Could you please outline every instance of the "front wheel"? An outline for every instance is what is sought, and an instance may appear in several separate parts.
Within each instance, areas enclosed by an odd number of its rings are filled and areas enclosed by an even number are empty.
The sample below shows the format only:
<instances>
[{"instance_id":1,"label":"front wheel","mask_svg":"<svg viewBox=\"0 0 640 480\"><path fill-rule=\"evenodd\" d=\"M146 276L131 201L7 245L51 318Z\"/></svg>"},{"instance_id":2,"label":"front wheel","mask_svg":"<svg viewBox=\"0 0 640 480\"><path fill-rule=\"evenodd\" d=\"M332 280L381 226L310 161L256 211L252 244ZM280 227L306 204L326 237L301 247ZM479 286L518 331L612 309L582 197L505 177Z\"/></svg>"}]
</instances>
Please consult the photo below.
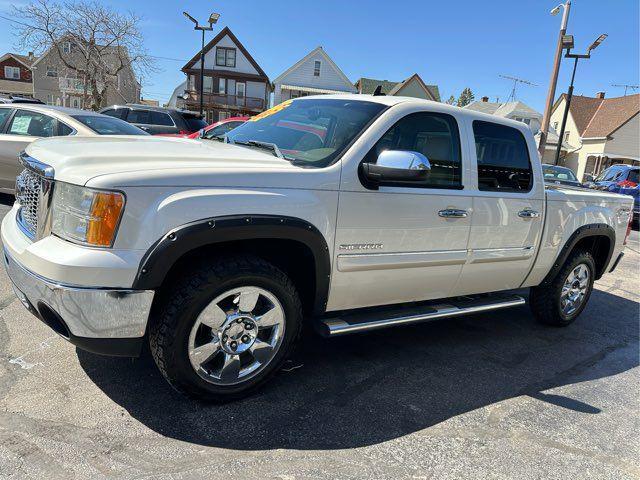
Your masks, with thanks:
<instances>
[{"instance_id":1,"label":"front wheel","mask_svg":"<svg viewBox=\"0 0 640 480\"><path fill-rule=\"evenodd\" d=\"M573 253L567 260L564 265L549 284L531 288L529 303L536 319L545 324L556 326L566 326L573 322L584 309L592 291L595 277L595 262L590 252L581 250Z\"/></svg>"},{"instance_id":2,"label":"front wheel","mask_svg":"<svg viewBox=\"0 0 640 480\"><path fill-rule=\"evenodd\" d=\"M245 255L214 261L190 272L177 281L161 309L161 313L150 329L150 343L153 356L161 372L173 387L192 396L214 401L226 401L243 397L262 385L275 374L292 351L299 338L302 321L301 305L295 286L284 273L271 264L257 257Z\"/></svg>"}]
</instances>

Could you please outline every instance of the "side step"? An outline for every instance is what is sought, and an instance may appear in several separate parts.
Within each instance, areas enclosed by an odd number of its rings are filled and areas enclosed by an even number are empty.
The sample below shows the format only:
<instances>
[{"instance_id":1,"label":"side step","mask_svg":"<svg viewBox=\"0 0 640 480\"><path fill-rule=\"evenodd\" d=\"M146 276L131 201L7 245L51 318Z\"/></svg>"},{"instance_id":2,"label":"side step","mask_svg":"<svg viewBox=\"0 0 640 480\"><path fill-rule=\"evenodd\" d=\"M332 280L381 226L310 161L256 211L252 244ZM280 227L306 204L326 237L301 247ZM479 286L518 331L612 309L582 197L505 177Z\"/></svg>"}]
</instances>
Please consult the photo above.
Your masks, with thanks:
<instances>
[{"instance_id":1,"label":"side step","mask_svg":"<svg viewBox=\"0 0 640 480\"><path fill-rule=\"evenodd\" d=\"M318 325L319 332L325 337L336 336L373 330L402 325L406 325L438 319L466 315L517 306L525 304L525 299L517 295L496 295L486 296L451 298L448 303L434 304L424 304L418 307L396 306L383 309L369 309L343 313L338 316L321 319Z\"/></svg>"}]
</instances>

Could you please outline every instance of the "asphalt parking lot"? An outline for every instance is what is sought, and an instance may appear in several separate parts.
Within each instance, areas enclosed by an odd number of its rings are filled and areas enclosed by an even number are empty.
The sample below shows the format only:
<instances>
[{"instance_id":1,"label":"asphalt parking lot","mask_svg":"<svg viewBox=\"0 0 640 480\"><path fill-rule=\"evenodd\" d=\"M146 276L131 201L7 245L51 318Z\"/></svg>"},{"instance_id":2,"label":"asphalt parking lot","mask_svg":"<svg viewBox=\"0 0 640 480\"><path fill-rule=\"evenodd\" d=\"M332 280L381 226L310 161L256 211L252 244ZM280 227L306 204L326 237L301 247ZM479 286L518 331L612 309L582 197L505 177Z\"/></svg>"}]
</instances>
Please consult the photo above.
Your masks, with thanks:
<instances>
[{"instance_id":1,"label":"asphalt parking lot","mask_svg":"<svg viewBox=\"0 0 640 480\"><path fill-rule=\"evenodd\" d=\"M170 390L148 357L135 360L102 357L78 351L30 315L14 296L3 268L0 274L0 478L95 478L273 478L285 480L303 478L527 479L550 478L640 478L640 387L638 346L640 310L640 247L637 230L617 271L600 280L586 310L577 322L564 330L537 325L526 306L493 313L330 340L309 336L303 343L300 368L279 374L267 388L250 399L222 406L208 405L189 400ZM9 197L1 197L0 217L9 210Z\"/></svg>"}]
</instances>

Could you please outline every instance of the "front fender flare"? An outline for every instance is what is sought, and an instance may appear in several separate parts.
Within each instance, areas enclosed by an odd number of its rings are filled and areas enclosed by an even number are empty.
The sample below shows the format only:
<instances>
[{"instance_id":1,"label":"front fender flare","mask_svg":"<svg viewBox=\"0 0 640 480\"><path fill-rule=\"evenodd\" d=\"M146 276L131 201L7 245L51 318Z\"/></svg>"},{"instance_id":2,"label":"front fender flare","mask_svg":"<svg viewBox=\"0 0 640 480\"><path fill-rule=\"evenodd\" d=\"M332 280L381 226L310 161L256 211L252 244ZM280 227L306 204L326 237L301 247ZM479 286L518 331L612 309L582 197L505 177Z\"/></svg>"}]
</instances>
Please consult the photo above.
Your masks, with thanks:
<instances>
[{"instance_id":1,"label":"front fender flare","mask_svg":"<svg viewBox=\"0 0 640 480\"><path fill-rule=\"evenodd\" d=\"M186 253L203 246L219 243L245 240L266 239L278 239L295 240L307 246L313 252L315 267L315 290L314 313L324 313L328 296L331 266L328 246L321 232L312 224L304 220L292 217L265 215L243 215L206 218L174 228L152 246L146 253L141 262L132 288L144 290L158 289L163 283L167 274L176 262Z\"/></svg>"}]
</instances>

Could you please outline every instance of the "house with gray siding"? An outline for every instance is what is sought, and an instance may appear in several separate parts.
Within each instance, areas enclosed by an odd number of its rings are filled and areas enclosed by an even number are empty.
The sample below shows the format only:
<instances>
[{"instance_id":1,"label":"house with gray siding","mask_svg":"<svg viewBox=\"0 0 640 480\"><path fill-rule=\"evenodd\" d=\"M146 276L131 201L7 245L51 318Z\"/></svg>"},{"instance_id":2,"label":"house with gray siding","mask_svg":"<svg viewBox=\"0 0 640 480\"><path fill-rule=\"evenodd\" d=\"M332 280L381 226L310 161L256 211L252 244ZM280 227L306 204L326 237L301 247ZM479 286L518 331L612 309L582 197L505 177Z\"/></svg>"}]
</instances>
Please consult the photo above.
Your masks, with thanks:
<instances>
[{"instance_id":1,"label":"house with gray siding","mask_svg":"<svg viewBox=\"0 0 640 480\"><path fill-rule=\"evenodd\" d=\"M435 101L440 101L439 89L437 85L427 85L417 73L400 82L381 80L363 77L357 80L355 84L358 93L363 94L373 94L378 87L380 87L380 93L392 96L404 96L418 98Z\"/></svg>"},{"instance_id":2,"label":"house with gray siding","mask_svg":"<svg viewBox=\"0 0 640 480\"><path fill-rule=\"evenodd\" d=\"M47 104L76 108L90 108L90 99L85 97L84 81L74 67L83 68L85 57L79 50L83 47L71 41L60 42L60 48L54 46L45 51L32 65L33 96ZM113 68L109 69L118 74L109 77L106 82L98 87L105 89L101 107L114 104L133 103L139 103L141 87L130 64L126 52L121 51L112 55L112 59L107 52L102 58L105 62L114 62ZM118 68L119 64L124 58L125 64L123 68Z\"/></svg>"},{"instance_id":3,"label":"house with gray siding","mask_svg":"<svg viewBox=\"0 0 640 480\"><path fill-rule=\"evenodd\" d=\"M320 45L313 50L273 80L274 92L273 104L275 105L290 99L310 95L345 93L356 93L355 87L342 71L328 55Z\"/></svg>"},{"instance_id":4,"label":"house with gray siding","mask_svg":"<svg viewBox=\"0 0 640 480\"><path fill-rule=\"evenodd\" d=\"M252 116L267 108L271 87L268 76L244 46L228 27L225 27L204 47L204 79L202 86L205 116L210 123L234 116ZM198 111L200 107L200 50L182 69L187 77L185 90L181 96L175 92L175 101L182 104L189 110Z\"/></svg>"}]
</instances>

